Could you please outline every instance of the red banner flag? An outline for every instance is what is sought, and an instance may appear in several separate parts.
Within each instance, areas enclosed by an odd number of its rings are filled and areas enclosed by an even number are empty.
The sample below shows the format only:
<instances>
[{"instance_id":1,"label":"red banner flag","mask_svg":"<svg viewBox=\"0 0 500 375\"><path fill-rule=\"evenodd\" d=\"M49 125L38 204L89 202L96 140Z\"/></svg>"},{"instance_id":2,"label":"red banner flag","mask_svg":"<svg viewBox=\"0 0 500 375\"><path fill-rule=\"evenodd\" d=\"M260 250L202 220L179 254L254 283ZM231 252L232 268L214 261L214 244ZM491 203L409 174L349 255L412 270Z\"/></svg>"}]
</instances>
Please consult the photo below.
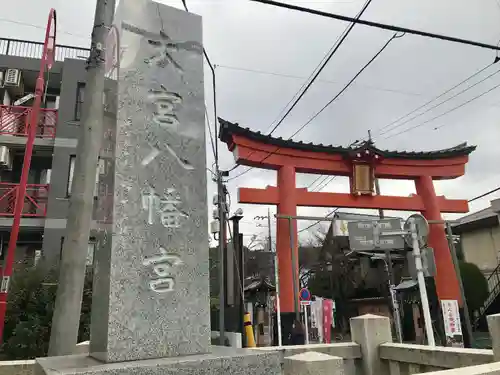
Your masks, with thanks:
<instances>
[{"instance_id":1,"label":"red banner flag","mask_svg":"<svg viewBox=\"0 0 500 375\"><path fill-rule=\"evenodd\" d=\"M328 299L324 299L323 302L323 332L324 342L327 343L331 343L331 337L332 319L333 301Z\"/></svg>"}]
</instances>

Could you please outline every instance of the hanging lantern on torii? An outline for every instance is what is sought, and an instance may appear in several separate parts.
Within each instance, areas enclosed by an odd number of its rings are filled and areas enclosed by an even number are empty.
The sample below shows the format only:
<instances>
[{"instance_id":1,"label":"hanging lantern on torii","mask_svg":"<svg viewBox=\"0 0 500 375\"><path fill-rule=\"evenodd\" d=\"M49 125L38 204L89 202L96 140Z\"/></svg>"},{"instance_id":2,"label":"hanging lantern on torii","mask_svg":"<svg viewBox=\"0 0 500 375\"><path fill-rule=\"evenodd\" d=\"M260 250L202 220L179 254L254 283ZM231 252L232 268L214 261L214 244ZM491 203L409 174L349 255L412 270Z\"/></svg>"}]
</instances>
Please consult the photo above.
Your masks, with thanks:
<instances>
[{"instance_id":1,"label":"hanging lantern on torii","mask_svg":"<svg viewBox=\"0 0 500 375\"><path fill-rule=\"evenodd\" d=\"M351 164L351 174L349 177L351 194L358 196L367 195L371 196L375 194L375 171L376 165L382 161L382 156L374 149L372 141L366 141L361 146L357 147L347 154L347 157Z\"/></svg>"}]
</instances>

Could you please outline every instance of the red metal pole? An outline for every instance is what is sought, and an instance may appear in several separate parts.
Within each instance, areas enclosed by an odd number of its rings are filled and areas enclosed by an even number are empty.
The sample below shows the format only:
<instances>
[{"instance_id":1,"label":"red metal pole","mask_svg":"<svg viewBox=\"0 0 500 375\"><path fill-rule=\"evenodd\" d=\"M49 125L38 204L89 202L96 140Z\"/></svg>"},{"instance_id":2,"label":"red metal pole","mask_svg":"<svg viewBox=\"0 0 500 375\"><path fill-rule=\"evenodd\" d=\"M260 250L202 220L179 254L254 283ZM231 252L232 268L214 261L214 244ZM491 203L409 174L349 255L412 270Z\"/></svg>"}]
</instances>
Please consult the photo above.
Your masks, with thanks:
<instances>
[{"instance_id":1,"label":"red metal pole","mask_svg":"<svg viewBox=\"0 0 500 375\"><path fill-rule=\"evenodd\" d=\"M13 266L15 258L15 251L19 233L20 223L24 206L24 201L32 156L33 148L41 105L42 97L44 90L44 72L46 67L52 65L53 61L53 55L49 57L49 53L53 54L55 47L55 11L52 9L50 13L46 32L44 49L41 61L39 74L36 82L34 102L30 116L28 135L23 164L20 182L16 199L13 223L2 274L2 279L0 287L0 343L3 342L4 325L7 306L7 298L10 281L13 271Z\"/></svg>"}]
</instances>

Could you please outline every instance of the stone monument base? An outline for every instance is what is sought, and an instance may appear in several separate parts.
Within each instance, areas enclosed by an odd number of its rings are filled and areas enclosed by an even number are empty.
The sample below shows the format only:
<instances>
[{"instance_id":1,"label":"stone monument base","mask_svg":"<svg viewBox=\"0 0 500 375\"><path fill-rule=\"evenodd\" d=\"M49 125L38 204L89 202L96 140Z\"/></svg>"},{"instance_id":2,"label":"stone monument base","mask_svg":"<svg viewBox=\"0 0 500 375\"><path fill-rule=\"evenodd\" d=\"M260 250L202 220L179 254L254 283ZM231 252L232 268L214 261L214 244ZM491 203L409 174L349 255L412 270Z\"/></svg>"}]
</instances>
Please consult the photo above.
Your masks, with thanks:
<instances>
[{"instance_id":1,"label":"stone monument base","mask_svg":"<svg viewBox=\"0 0 500 375\"><path fill-rule=\"evenodd\" d=\"M226 347L212 346L211 353L205 354L125 362L111 363L101 362L85 354L57 357L36 358L35 375L159 375L228 375L232 374L245 375L281 375L281 366L278 352L264 352L248 349L239 349Z\"/></svg>"}]
</instances>

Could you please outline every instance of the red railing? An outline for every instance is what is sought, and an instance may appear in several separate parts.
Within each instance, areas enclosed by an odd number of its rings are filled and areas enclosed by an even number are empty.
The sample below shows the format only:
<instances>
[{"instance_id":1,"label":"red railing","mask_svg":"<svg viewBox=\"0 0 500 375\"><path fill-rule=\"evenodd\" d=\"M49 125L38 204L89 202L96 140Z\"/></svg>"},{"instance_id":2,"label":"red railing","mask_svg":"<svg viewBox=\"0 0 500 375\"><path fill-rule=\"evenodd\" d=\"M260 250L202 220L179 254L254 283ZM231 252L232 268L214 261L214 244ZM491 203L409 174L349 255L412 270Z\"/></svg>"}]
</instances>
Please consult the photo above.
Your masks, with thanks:
<instances>
[{"instance_id":1,"label":"red railing","mask_svg":"<svg viewBox=\"0 0 500 375\"><path fill-rule=\"evenodd\" d=\"M27 137L30 124L29 125L32 108L30 107L16 106L10 106L0 105L0 135L10 135ZM57 120L58 116L58 111L55 109L41 109L38 122L36 137L41 138L55 138Z\"/></svg>"},{"instance_id":2,"label":"red railing","mask_svg":"<svg viewBox=\"0 0 500 375\"><path fill-rule=\"evenodd\" d=\"M24 201L24 205L22 215L24 217L46 217L48 194L48 185L34 184L28 184L27 187ZM19 188L19 184L9 183L0 183L0 217L13 217L14 213L15 203Z\"/></svg>"}]
</instances>

